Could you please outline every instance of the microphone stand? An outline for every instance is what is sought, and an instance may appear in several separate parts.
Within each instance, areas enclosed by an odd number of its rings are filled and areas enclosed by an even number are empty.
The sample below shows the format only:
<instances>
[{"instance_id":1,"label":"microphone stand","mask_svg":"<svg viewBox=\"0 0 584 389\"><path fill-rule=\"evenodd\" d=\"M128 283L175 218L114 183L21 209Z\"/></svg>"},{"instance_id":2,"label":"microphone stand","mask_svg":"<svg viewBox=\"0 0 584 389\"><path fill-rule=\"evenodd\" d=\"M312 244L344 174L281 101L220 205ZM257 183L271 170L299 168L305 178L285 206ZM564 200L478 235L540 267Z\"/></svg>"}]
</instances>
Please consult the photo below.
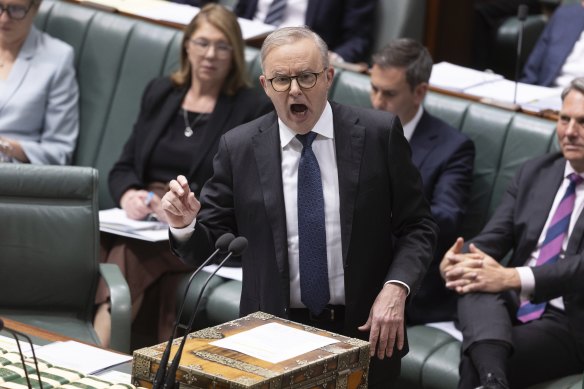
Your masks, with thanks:
<instances>
[{"instance_id":1,"label":"microphone stand","mask_svg":"<svg viewBox=\"0 0 584 389\"><path fill-rule=\"evenodd\" d=\"M513 103L515 106L517 97L518 83L520 68L520 59L521 55L524 26L526 18L527 18L528 8L526 4L520 4L518 8L518 18L520 23L518 39L517 45L515 73L515 83Z\"/></svg>"},{"instance_id":2,"label":"microphone stand","mask_svg":"<svg viewBox=\"0 0 584 389\"><path fill-rule=\"evenodd\" d=\"M195 276L219 253L227 252L229 246L235 238L233 234L229 233L226 233L217 239L216 244L216 250L192 273L186 285L180 308L176 317L170 337L162 356L159 366L154 379L152 389L160 389L164 381L171 349L171 345L177 334L177 330L179 326L180 318L183 312L189 289Z\"/></svg>"},{"instance_id":3,"label":"microphone stand","mask_svg":"<svg viewBox=\"0 0 584 389\"><path fill-rule=\"evenodd\" d=\"M195 308L181 341L181 342L166 375L163 389L174 389L176 382L176 374L182 355L182 354L188 335L191 331L204 291L210 281L215 275L223 266L231 256L240 256L247 246L247 239L243 237L236 237L229 246L229 253L209 276L206 280L196 301ZM166 346L170 348L170 343Z\"/></svg>"},{"instance_id":4,"label":"microphone stand","mask_svg":"<svg viewBox=\"0 0 584 389\"><path fill-rule=\"evenodd\" d=\"M33 344L29 336L25 334L15 330L13 330L5 326L4 321L0 318L0 331L3 329L12 334L12 335L16 341L17 346L24 372L25 372L25 377L27 382L28 388L32 388L32 387L28 373L27 367L25 363L24 354L23 354L18 336L24 337L30 344L37 375L38 381L39 381L40 389L43 389L42 382L38 366L38 361L35 353Z\"/></svg>"}]
</instances>

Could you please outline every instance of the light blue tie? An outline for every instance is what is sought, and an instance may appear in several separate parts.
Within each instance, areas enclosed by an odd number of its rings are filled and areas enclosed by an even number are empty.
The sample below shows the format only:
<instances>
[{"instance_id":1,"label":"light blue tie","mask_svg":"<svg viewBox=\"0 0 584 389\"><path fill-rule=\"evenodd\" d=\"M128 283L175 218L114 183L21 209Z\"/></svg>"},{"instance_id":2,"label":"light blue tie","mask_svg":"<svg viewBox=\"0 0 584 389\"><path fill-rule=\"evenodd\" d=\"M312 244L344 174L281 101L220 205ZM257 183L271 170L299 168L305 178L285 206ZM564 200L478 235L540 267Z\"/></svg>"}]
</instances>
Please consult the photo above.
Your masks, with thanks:
<instances>
[{"instance_id":1,"label":"light blue tie","mask_svg":"<svg viewBox=\"0 0 584 389\"><path fill-rule=\"evenodd\" d=\"M282 19L283 19L287 4L287 0L273 0L269 7L264 23L277 26L281 23Z\"/></svg>"},{"instance_id":2,"label":"light blue tie","mask_svg":"<svg viewBox=\"0 0 584 389\"><path fill-rule=\"evenodd\" d=\"M301 294L301 300L314 315L320 314L330 300L327 259L325 220L323 190L319 165L311 146L316 136L314 132L297 136L303 146L298 169L298 206L299 262Z\"/></svg>"}]
</instances>

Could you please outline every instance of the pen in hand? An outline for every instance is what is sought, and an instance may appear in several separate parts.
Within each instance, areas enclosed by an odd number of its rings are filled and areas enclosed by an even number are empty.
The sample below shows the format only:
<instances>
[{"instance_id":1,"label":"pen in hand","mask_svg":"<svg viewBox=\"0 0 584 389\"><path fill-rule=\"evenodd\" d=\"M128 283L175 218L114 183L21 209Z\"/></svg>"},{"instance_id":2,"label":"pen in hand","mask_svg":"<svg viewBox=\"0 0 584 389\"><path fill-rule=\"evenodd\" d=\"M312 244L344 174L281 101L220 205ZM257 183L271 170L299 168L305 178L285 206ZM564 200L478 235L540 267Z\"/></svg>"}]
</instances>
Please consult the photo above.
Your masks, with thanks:
<instances>
[{"instance_id":1,"label":"pen in hand","mask_svg":"<svg viewBox=\"0 0 584 389\"><path fill-rule=\"evenodd\" d=\"M147 196L144 202L144 204L148 207L150 204L153 198L154 194L155 193L151 191L149 192L148 192Z\"/></svg>"}]
</instances>

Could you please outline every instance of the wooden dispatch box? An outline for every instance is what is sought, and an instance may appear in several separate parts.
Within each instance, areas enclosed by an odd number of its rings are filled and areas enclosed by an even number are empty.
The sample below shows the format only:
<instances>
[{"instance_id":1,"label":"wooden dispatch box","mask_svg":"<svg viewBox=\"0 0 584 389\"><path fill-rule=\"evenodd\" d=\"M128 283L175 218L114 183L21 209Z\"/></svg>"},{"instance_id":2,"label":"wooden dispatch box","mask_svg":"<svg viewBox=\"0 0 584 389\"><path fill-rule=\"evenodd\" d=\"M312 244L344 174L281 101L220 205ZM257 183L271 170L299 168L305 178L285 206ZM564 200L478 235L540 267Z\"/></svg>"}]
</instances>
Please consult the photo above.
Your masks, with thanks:
<instances>
[{"instance_id":1,"label":"wooden dispatch box","mask_svg":"<svg viewBox=\"0 0 584 389\"><path fill-rule=\"evenodd\" d=\"M366 389L369 366L369 342L347 337L289 321L261 312L257 312L248 316L189 334L183 352L180 365L176 375L181 388L257 388L266 389L289 388L299 389L310 388L335 388ZM211 345L212 342L268 323L277 323L339 340L337 342L278 363L272 363L232 350ZM132 378L134 385L151 388L166 343L133 351ZM182 338L174 339L170 360L171 362Z\"/></svg>"}]
</instances>

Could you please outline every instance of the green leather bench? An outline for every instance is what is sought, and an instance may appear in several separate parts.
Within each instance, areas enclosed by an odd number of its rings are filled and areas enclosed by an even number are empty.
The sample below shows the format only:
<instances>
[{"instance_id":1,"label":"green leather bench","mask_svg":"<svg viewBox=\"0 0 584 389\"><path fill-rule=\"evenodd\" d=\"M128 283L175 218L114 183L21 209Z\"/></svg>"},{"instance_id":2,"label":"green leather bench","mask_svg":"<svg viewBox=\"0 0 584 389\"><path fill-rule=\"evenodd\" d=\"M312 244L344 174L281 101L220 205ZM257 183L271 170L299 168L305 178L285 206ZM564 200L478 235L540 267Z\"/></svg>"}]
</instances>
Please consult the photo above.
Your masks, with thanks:
<instances>
[{"instance_id":1,"label":"green leather bench","mask_svg":"<svg viewBox=\"0 0 584 389\"><path fill-rule=\"evenodd\" d=\"M170 73L177 66L181 35L179 30L63 1L44 0L36 22L37 27L71 44L76 49L76 67L80 90L80 137L73 164L98 168L101 178L106 177L129 135L138 112L142 92L148 81L154 77ZM553 122L431 92L425 101L425 107L476 141L477 151L470 209L465 219L465 238L476 234L492 214L509 180L519 165L529 158L556 149ZM400 388L455 388L458 377L459 342L440 330L423 326L408 328L411 352L404 358ZM198 327L205 327L237 318L242 283L217 277L211 281L205 292L196 322ZM330 94L332 100L369 107L369 78L365 75L338 70ZM258 86L257 77L260 73L258 49L246 47L246 58L254 86ZM577 375L552 382L537 388L571 388L582 387L582 376ZM191 314L194 302L207 275L199 274L192 287L184 318ZM113 206L107 187L107 181L103 179L99 181L99 203L101 209ZM186 275L176 298L182 298Z\"/></svg>"}]
</instances>

